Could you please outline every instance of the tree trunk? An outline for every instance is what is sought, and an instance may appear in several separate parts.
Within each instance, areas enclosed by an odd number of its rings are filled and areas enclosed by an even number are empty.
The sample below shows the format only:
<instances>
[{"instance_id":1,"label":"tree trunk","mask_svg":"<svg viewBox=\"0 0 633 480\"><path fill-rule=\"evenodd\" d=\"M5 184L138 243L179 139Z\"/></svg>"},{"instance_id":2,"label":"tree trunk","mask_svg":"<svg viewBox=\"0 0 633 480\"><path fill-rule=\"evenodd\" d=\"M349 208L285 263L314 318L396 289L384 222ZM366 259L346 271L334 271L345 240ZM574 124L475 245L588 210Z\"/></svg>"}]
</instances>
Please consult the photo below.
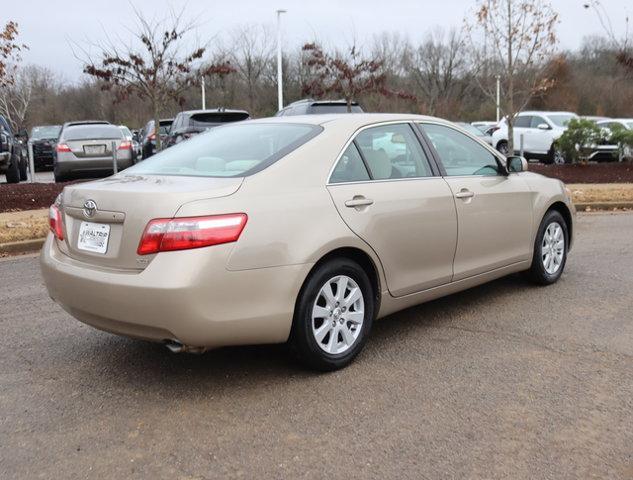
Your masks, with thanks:
<instances>
[{"instance_id":1,"label":"tree trunk","mask_svg":"<svg viewBox=\"0 0 633 480\"><path fill-rule=\"evenodd\" d=\"M155 152L161 151L162 145L160 135L160 120L159 103L156 99L152 102L154 122L155 134L155 145L156 143Z\"/></svg>"}]
</instances>

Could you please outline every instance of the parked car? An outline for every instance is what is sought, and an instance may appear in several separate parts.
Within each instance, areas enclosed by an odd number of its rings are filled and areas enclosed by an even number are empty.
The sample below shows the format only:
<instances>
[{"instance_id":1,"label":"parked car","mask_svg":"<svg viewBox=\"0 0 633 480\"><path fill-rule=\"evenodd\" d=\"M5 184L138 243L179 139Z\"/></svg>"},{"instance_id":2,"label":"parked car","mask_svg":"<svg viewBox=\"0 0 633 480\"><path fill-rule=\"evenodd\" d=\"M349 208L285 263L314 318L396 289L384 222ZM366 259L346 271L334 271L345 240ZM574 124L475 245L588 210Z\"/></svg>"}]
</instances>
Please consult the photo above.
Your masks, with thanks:
<instances>
[{"instance_id":1,"label":"parked car","mask_svg":"<svg viewBox=\"0 0 633 480\"><path fill-rule=\"evenodd\" d=\"M60 135L56 148L56 157L54 163L54 176L56 183L83 176L107 176L112 174L114 169L113 160L112 141L116 143L117 168L122 170L132 165L132 144L123 135L119 127L109 124L86 124L65 127Z\"/></svg>"},{"instance_id":2,"label":"parked car","mask_svg":"<svg viewBox=\"0 0 633 480\"><path fill-rule=\"evenodd\" d=\"M633 150L627 146L620 153L620 149L618 145L609 144L603 146L603 150L607 150L604 152L600 152L600 157L595 159L604 161L625 160L633 159ZM609 119L597 121L597 125L609 131L619 127L628 130L633 130L633 119L627 118L619 118L615 119Z\"/></svg>"},{"instance_id":3,"label":"parked car","mask_svg":"<svg viewBox=\"0 0 633 480\"><path fill-rule=\"evenodd\" d=\"M599 116L581 116L581 118L592 121L592 122L596 123L601 122L606 120L610 120L610 118L609 117Z\"/></svg>"},{"instance_id":4,"label":"parked car","mask_svg":"<svg viewBox=\"0 0 633 480\"><path fill-rule=\"evenodd\" d=\"M347 113L347 102L344 100L324 100L304 99L292 103L276 113L275 117L286 116L313 114ZM361 113L364 111L357 102L352 102L351 107L351 113Z\"/></svg>"},{"instance_id":5,"label":"parked car","mask_svg":"<svg viewBox=\"0 0 633 480\"><path fill-rule=\"evenodd\" d=\"M0 173L5 175L7 183L16 183L27 179L27 173L28 167L27 162L22 153L22 147L15 137L10 125L4 117L0 114Z\"/></svg>"},{"instance_id":6,"label":"parked car","mask_svg":"<svg viewBox=\"0 0 633 480\"><path fill-rule=\"evenodd\" d=\"M476 122L471 122L471 125L477 128L483 132L484 133L491 134L492 132L490 131L492 127L496 127L498 123L499 122L493 121L474 121Z\"/></svg>"},{"instance_id":7,"label":"parked car","mask_svg":"<svg viewBox=\"0 0 633 480\"><path fill-rule=\"evenodd\" d=\"M127 141L131 142L132 146L132 159L135 164L138 159L140 159L142 154L140 144L135 138L134 134L127 126L123 125L119 125L120 130Z\"/></svg>"},{"instance_id":8,"label":"parked car","mask_svg":"<svg viewBox=\"0 0 633 480\"><path fill-rule=\"evenodd\" d=\"M249 118L249 113L242 110L210 109L208 110L199 110L183 111L176 115L166 138L165 143L167 147L178 143L211 128L227 123L244 120Z\"/></svg>"},{"instance_id":9,"label":"parked car","mask_svg":"<svg viewBox=\"0 0 633 480\"><path fill-rule=\"evenodd\" d=\"M33 153L33 161L35 169L52 168L54 160L54 154L55 146L61 130L61 125L46 125L44 126L36 126L31 129L30 137L29 139L32 145Z\"/></svg>"},{"instance_id":10,"label":"parked car","mask_svg":"<svg viewBox=\"0 0 633 480\"><path fill-rule=\"evenodd\" d=\"M528 111L518 113L514 122L514 152L508 152L508 131L506 118L499 123L499 128L492 135L493 146L500 152L505 155L519 153L521 143L521 136L523 136L524 155L529 158L537 158L547 163L562 164L566 162L563 152L557 148L556 141L564 132L569 121L574 118L579 118L576 114L569 112Z\"/></svg>"},{"instance_id":11,"label":"parked car","mask_svg":"<svg viewBox=\"0 0 633 480\"><path fill-rule=\"evenodd\" d=\"M156 130L154 124L155 124L154 120L149 120L142 131L143 134L141 142L142 156L145 159L153 155L156 149ZM164 143L167 138L171 126L173 122L173 119L161 119L159 122L159 134L161 143Z\"/></svg>"},{"instance_id":12,"label":"parked car","mask_svg":"<svg viewBox=\"0 0 633 480\"><path fill-rule=\"evenodd\" d=\"M507 158L444 119L402 114L361 114L249 120L214 129L166 150L109 179L66 186L50 210L51 231L41 252L41 269L50 296L80 321L109 332L165 343L174 351L199 351L220 346L287 342L299 358L316 369L331 370L348 365L364 346L375 318L519 271L541 285L554 283L561 277L574 234L574 209L569 192L561 181L525 171L528 163L520 157ZM374 140L389 137L402 141L411 173L404 182L400 159L374 147Z\"/></svg>"},{"instance_id":13,"label":"parked car","mask_svg":"<svg viewBox=\"0 0 633 480\"><path fill-rule=\"evenodd\" d=\"M476 136L481 140L490 145L492 145L492 136L486 133L479 128L471 124L464 122L456 122L456 124L472 135Z\"/></svg>"}]
</instances>

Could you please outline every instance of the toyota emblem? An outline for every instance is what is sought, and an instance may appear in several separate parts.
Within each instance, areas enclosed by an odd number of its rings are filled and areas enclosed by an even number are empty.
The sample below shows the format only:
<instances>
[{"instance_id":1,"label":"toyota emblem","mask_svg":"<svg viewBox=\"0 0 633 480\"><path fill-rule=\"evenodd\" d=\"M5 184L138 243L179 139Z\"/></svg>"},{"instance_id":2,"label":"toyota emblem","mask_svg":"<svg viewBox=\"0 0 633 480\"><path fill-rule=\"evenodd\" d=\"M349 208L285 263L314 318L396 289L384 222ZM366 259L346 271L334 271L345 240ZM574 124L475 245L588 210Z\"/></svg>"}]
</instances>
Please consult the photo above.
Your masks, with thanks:
<instances>
[{"instance_id":1,"label":"toyota emblem","mask_svg":"<svg viewBox=\"0 0 633 480\"><path fill-rule=\"evenodd\" d=\"M88 200L84 203L83 208L83 213L85 217L90 218L94 216L97 210L97 206L95 202L92 200Z\"/></svg>"}]
</instances>

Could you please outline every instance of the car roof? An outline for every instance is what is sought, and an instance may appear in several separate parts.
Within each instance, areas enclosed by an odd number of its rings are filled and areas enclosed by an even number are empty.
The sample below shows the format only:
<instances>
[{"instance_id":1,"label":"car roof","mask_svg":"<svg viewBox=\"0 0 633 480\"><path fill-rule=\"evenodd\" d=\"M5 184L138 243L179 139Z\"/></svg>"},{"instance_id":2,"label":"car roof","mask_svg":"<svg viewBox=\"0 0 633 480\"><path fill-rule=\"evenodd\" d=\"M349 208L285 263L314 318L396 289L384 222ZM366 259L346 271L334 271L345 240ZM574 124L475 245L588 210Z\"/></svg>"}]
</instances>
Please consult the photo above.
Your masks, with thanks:
<instances>
[{"instance_id":1,"label":"car roof","mask_svg":"<svg viewBox=\"0 0 633 480\"><path fill-rule=\"evenodd\" d=\"M560 114L573 115L577 115L576 113L568 111L523 111L518 114L519 115L543 115Z\"/></svg>"},{"instance_id":2,"label":"car roof","mask_svg":"<svg viewBox=\"0 0 633 480\"><path fill-rule=\"evenodd\" d=\"M180 112L178 113L192 115L196 114L209 113L237 113L249 115L248 111L236 109L228 109L216 108L214 109L209 109L189 110Z\"/></svg>"},{"instance_id":3,"label":"car roof","mask_svg":"<svg viewBox=\"0 0 633 480\"><path fill-rule=\"evenodd\" d=\"M327 124L329 126L338 125L350 128L358 128L376 123L403 121L431 121L451 125L452 122L442 119L434 117L413 114L393 113L340 113L336 114L322 114L300 115L284 117L269 117L244 121L239 123L268 123L309 124L322 126Z\"/></svg>"}]
</instances>

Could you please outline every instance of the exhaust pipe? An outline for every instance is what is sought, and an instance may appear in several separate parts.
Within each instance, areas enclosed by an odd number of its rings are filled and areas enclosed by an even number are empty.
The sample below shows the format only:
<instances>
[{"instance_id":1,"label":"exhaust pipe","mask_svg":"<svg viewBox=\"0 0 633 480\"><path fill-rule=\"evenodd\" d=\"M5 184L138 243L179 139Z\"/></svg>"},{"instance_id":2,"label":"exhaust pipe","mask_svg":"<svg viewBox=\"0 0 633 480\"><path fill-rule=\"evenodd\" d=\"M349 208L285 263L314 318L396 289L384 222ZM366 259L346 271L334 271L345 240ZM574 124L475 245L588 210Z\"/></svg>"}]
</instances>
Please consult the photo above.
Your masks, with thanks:
<instances>
[{"instance_id":1,"label":"exhaust pipe","mask_svg":"<svg viewBox=\"0 0 633 480\"><path fill-rule=\"evenodd\" d=\"M165 346L173 353L183 353L188 352L186 353L201 354L203 353L208 349L205 347L185 345L176 340L170 339L165 341Z\"/></svg>"}]
</instances>

